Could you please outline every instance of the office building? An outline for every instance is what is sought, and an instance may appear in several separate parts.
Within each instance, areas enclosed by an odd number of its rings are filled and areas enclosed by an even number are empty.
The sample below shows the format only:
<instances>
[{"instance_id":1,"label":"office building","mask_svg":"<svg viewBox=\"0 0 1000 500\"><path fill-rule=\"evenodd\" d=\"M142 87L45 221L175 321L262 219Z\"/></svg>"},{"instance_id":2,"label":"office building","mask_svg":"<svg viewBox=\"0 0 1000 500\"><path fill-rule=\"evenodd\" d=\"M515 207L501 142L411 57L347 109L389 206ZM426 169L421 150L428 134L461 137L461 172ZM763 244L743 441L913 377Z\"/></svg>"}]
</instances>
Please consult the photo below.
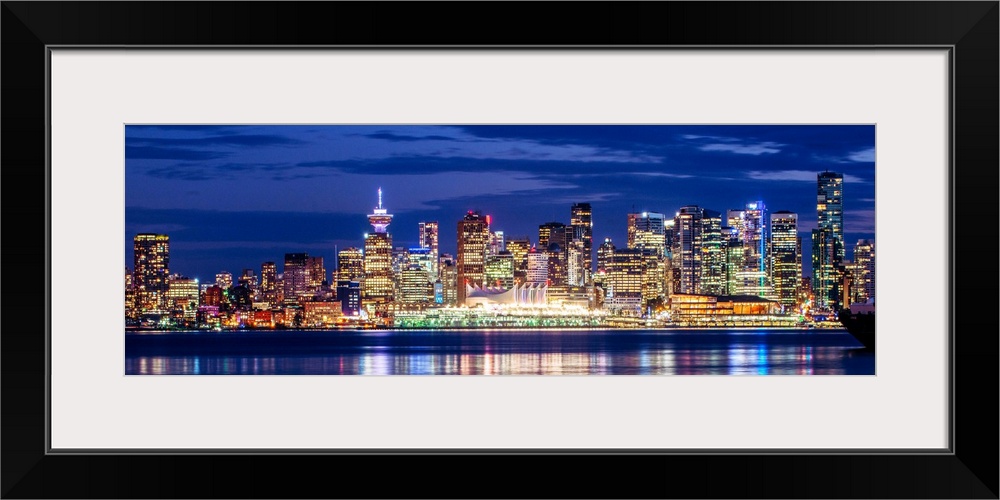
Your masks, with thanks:
<instances>
[{"instance_id":1,"label":"office building","mask_svg":"<svg viewBox=\"0 0 1000 500\"><path fill-rule=\"evenodd\" d=\"M149 313L161 313L165 312L167 304L166 294L169 288L168 282L169 270L169 236L164 234L140 233L135 236L133 241L134 259L132 286L135 294L135 309L138 314Z\"/></svg>"},{"instance_id":2,"label":"office building","mask_svg":"<svg viewBox=\"0 0 1000 500\"><path fill-rule=\"evenodd\" d=\"M486 250L490 237L489 222L480 212L469 211L457 225L457 302L459 306L465 304L467 286L483 286L485 278L485 262Z\"/></svg>"},{"instance_id":3,"label":"office building","mask_svg":"<svg viewBox=\"0 0 1000 500\"><path fill-rule=\"evenodd\" d=\"M436 279L439 275L439 266L438 259L440 254L439 245L439 225L437 221L432 221L428 222L420 222L418 226L418 232L419 246L425 248L429 249L429 253L432 257L431 275Z\"/></svg>"},{"instance_id":4,"label":"office building","mask_svg":"<svg viewBox=\"0 0 1000 500\"><path fill-rule=\"evenodd\" d=\"M392 238L387 229L391 222L393 215L388 213L382 202L382 190L378 188L378 205L368 217L369 222L373 227L374 232L367 234L365 238L364 259L364 280L362 285L363 299L366 305L394 301L395 283L392 265Z\"/></svg>"},{"instance_id":5,"label":"office building","mask_svg":"<svg viewBox=\"0 0 1000 500\"><path fill-rule=\"evenodd\" d=\"M787 211L780 211L770 214L770 275L776 301L789 310L797 304L797 292L800 286L801 268L801 258L798 231L797 214Z\"/></svg>"},{"instance_id":6,"label":"office building","mask_svg":"<svg viewBox=\"0 0 1000 500\"><path fill-rule=\"evenodd\" d=\"M289 304L294 304L298 302L300 297L304 297L309 294L309 258L307 253L286 253L284 257L284 265L282 274L284 303Z\"/></svg>"}]
</instances>

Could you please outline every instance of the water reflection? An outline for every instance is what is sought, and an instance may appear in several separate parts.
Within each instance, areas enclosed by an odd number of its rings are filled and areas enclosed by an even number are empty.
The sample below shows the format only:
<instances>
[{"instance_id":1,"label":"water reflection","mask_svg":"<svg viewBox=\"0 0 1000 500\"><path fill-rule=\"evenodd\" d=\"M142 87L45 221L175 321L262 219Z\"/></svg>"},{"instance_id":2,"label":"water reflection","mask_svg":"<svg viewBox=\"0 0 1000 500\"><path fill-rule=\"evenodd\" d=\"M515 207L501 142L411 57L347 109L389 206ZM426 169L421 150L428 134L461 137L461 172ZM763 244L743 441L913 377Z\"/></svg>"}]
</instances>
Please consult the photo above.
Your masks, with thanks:
<instances>
[{"instance_id":1,"label":"water reflection","mask_svg":"<svg viewBox=\"0 0 1000 500\"><path fill-rule=\"evenodd\" d=\"M689 334L640 333L627 335L611 333L493 332L487 335L476 332L423 332L392 335L376 331L372 336L365 333L338 334L336 346L307 338L298 350L275 348L268 353L238 352L254 345L250 336L237 343L225 338L222 349L215 344L210 354L199 354L198 348L164 344L131 346L126 342L125 374L154 375L333 375L775 375L819 375L874 374L874 355L857 351L858 344L846 334L820 336L800 335Z\"/></svg>"}]
</instances>

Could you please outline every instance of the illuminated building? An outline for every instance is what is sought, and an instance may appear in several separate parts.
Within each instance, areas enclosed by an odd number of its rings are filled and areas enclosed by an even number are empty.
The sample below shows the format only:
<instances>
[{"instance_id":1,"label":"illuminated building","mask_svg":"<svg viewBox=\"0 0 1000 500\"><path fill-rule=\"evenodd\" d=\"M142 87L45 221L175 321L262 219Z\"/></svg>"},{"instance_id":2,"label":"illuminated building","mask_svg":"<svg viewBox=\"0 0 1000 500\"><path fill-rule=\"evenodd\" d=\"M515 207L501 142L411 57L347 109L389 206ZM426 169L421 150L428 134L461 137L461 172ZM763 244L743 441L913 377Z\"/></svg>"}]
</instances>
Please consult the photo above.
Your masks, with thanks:
<instances>
[{"instance_id":1,"label":"illuminated building","mask_svg":"<svg viewBox=\"0 0 1000 500\"><path fill-rule=\"evenodd\" d=\"M487 255L497 255L505 250L504 231L496 231L491 233L487 249ZM487 216L489 224L493 223L489 216Z\"/></svg>"},{"instance_id":2,"label":"illuminated building","mask_svg":"<svg viewBox=\"0 0 1000 500\"><path fill-rule=\"evenodd\" d=\"M618 249L613 252L608 260L605 281L605 308L617 314L635 315L639 313L642 305L645 269L644 261L650 252L639 249Z\"/></svg>"},{"instance_id":3,"label":"illuminated building","mask_svg":"<svg viewBox=\"0 0 1000 500\"><path fill-rule=\"evenodd\" d=\"M458 304L457 277L457 269L456 261L448 256L443 256L440 262L439 267L441 276L440 279L442 287L442 304L453 306Z\"/></svg>"},{"instance_id":4,"label":"illuminated building","mask_svg":"<svg viewBox=\"0 0 1000 500\"><path fill-rule=\"evenodd\" d=\"M437 263L438 259L436 255L432 253L431 249L427 247L410 247L407 251L407 263L417 265L424 270L428 281L432 283L437 280Z\"/></svg>"},{"instance_id":5,"label":"illuminated building","mask_svg":"<svg viewBox=\"0 0 1000 500\"><path fill-rule=\"evenodd\" d=\"M726 291L726 274L725 270L726 260L726 247L722 232L722 217L720 212L705 209L702 213L701 248L701 284L698 293L713 295L723 295Z\"/></svg>"},{"instance_id":6,"label":"illuminated building","mask_svg":"<svg viewBox=\"0 0 1000 500\"><path fill-rule=\"evenodd\" d=\"M168 277L167 305L168 309L175 311L180 311L181 315L180 319L190 322L195 322L197 311L199 304L199 280L176 275Z\"/></svg>"},{"instance_id":7,"label":"illuminated building","mask_svg":"<svg viewBox=\"0 0 1000 500\"><path fill-rule=\"evenodd\" d=\"M681 208L675 219L676 259L677 264L675 268L679 269L679 288L674 292L687 294L700 293L701 289L702 265L702 219L704 210L696 206L686 206Z\"/></svg>"},{"instance_id":8,"label":"illuminated building","mask_svg":"<svg viewBox=\"0 0 1000 500\"><path fill-rule=\"evenodd\" d=\"M272 306L278 304L277 272L276 263L271 261L261 263L261 273L260 294L263 301L268 303Z\"/></svg>"},{"instance_id":9,"label":"illuminated building","mask_svg":"<svg viewBox=\"0 0 1000 500\"><path fill-rule=\"evenodd\" d=\"M666 228L665 217L662 213L649 212L629 213L627 217L627 249L645 249L654 251L658 256L663 256L666 251L666 243L665 232Z\"/></svg>"},{"instance_id":10,"label":"illuminated building","mask_svg":"<svg viewBox=\"0 0 1000 500\"><path fill-rule=\"evenodd\" d=\"M531 247L529 238L525 237L526 238L512 239L506 242L506 250L510 252L513 258L514 270L514 279L515 283L522 284L527 282L527 270L528 268L527 255Z\"/></svg>"},{"instance_id":11,"label":"illuminated building","mask_svg":"<svg viewBox=\"0 0 1000 500\"><path fill-rule=\"evenodd\" d=\"M400 273L400 301L404 303L428 303L432 300L433 285L428 279L427 270L416 264L410 264Z\"/></svg>"},{"instance_id":12,"label":"illuminated building","mask_svg":"<svg viewBox=\"0 0 1000 500\"><path fill-rule=\"evenodd\" d=\"M612 242L611 238L605 238L603 243L599 247L597 253L597 267L598 271L606 271L608 268L608 263L615 250L615 246Z\"/></svg>"},{"instance_id":13,"label":"illuminated building","mask_svg":"<svg viewBox=\"0 0 1000 500\"><path fill-rule=\"evenodd\" d=\"M289 304L297 303L300 297L308 294L309 282L308 254L304 253L286 253L284 257L284 265L282 274L284 303Z\"/></svg>"},{"instance_id":14,"label":"illuminated building","mask_svg":"<svg viewBox=\"0 0 1000 500\"><path fill-rule=\"evenodd\" d=\"M539 252L536 248L532 247L526 257L527 262L526 279L526 283L548 283L549 255L545 252Z\"/></svg>"},{"instance_id":15,"label":"illuminated building","mask_svg":"<svg viewBox=\"0 0 1000 500\"><path fill-rule=\"evenodd\" d=\"M346 280L342 280L337 283L336 295L337 293L337 301L340 302L343 315L354 316L359 315L362 306L361 297L361 285L358 281Z\"/></svg>"},{"instance_id":16,"label":"illuminated building","mask_svg":"<svg viewBox=\"0 0 1000 500\"><path fill-rule=\"evenodd\" d=\"M223 291L218 285L211 285L201 295L201 304L205 306L212 306L218 308L223 304Z\"/></svg>"},{"instance_id":17,"label":"illuminated building","mask_svg":"<svg viewBox=\"0 0 1000 500\"><path fill-rule=\"evenodd\" d=\"M812 256L813 278L812 283L816 306L820 308L838 310L843 304L842 297L842 267L845 253L843 233L843 175L839 173L825 172L817 174L817 228L812 233Z\"/></svg>"},{"instance_id":18,"label":"illuminated building","mask_svg":"<svg viewBox=\"0 0 1000 500\"><path fill-rule=\"evenodd\" d=\"M744 210L728 210L727 223L736 230L742 251L737 268L731 270L733 279L730 283L729 292L734 295L751 295L768 298L774 296L769 277L767 249L767 229L766 208L762 201L747 203Z\"/></svg>"},{"instance_id":19,"label":"illuminated building","mask_svg":"<svg viewBox=\"0 0 1000 500\"><path fill-rule=\"evenodd\" d=\"M335 325L337 321L343 314L340 303L334 302L320 302L313 301L302 303L302 326L307 327L327 327Z\"/></svg>"},{"instance_id":20,"label":"illuminated building","mask_svg":"<svg viewBox=\"0 0 1000 500\"><path fill-rule=\"evenodd\" d=\"M232 273L227 271L223 271L216 274L215 279L215 284L223 290L227 290L233 286L233 278Z\"/></svg>"},{"instance_id":21,"label":"illuminated building","mask_svg":"<svg viewBox=\"0 0 1000 500\"><path fill-rule=\"evenodd\" d=\"M497 286L509 289L513 287L514 283L514 270L513 257L510 252L504 251L494 255L487 255L484 267L485 278L484 283L488 286Z\"/></svg>"},{"instance_id":22,"label":"illuminated building","mask_svg":"<svg viewBox=\"0 0 1000 500\"><path fill-rule=\"evenodd\" d=\"M841 261L838 257L840 250L840 243L832 231L828 229L813 229L812 234L812 267L813 271L812 282L815 308L822 309L839 310L841 303L841 273L840 269Z\"/></svg>"},{"instance_id":23,"label":"illuminated building","mask_svg":"<svg viewBox=\"0 0 1000 500\"><path fill-rule=\"evenodd\" d=\"M457 301L459 305L465 304L467 286L482 286L485 278L485 259L486 249L490 236L488 220L478 212L469 211L457 226Z\"/></svg>"},{"instance_id":24,"label":"illuminated building","mask_svg":"<svg viewBox=\"0 0 1000 500\"><path fill-rule=\"evenodd\" d=\"M671 318L675 321L690 322L704 321L709 322L714 322L738 319L750 316L764 317L769 316L778 316L781 312L781 306L776 302L753 295L731 296L716 296L697 294L674 294L670 299ZM781 318L772 318L779 321Z\"/></svg>"},{"instance_id":25,"label":"illuminated building","mask_svg":"<svg viewBox=\"0 0 1000 500\"><path fill-rule=\"evenodd\" d=\"M134 262L132 283L135 293L135 309L138 314L149 313L163 313L166 309L166 294L168 290L169 262L169 236L162 234L141 233L134 236Z\"/></svg>"},{"instance_id":26,"label":"illuminated building","mask_svg":"<svg viewBox=\"0 0 1000 500\"><path fill-rule=\"evenodd\" d=\"M558 222L550 222L539 225L539 235L537 248L547 249L552 239L553 240L562 246L565 242L565 238L566 228L565 224Z\"/></svg>"},{"instance_id":27,"label":"illuminated building","mask_svg":"<svg viewBox=\"0 0 1000 500\"><path fill-rule=\"evenodd\" d=\"M547 295L548 285L536 283L528 283L523 285L518 285L511 288L495 287L483 287L476 285L466 285L466 305L470 307L485 305L503 305L523 307L542 307L547 305Z\"/></svg>"},{"instance_id":28,"label":"illuminated building","mask_svg":"<svg viewBox=\"0 0 1000 500\"><path fill-rule=\"evenodd\" d=\"M326 280L326 270L323 257L307 257L308 279L308 288L313 291L319 289Z\"/></svg>"},{"instance_id":29,"label":"illuminated building","mask_svg":"<svg viewBox=\"0 0 1000 500\"><path fill-rule=\"evenodd\" d=\"M419 246L429 249L429 252L432 257L431 275L436 279L439 275L439 269L438 258L440 254L439 247L439 225L437 221L420 222L418 226L418 232Z\"/></svg>"},{"instance_id":30,"label":"illuminated building","mask_svg":"<svg viewBox=\"0 0 1000 500\"><path fill-rule=\"evenodd\" d=\"M797 300L797 291L800 285L801 267L801 256L799 252L799 246L797 214L787 211L779 211L770 214L770 266L771 280L776 300L787 308L795 307Z\"/></svg>"},{"instance_id":31,"label":"illuminated building","mask_svg":"<svg viewBox=\"0 0 1000 500\"><path fill-rule=\"evenodd\" d=\"M572 287L583 287L587 285L590 280L591 274L588 267L588 260L592 260L586 258L584 244L584 240L575 239L567 243L568 247L566 253L566 266L567 284Z\"/></svg>"},{"instance_id":32,"label":"illuminated building","mask_svg":"<svg viewBox=\"0 0 1000 500\"><path fill-rule=\"evenodd\" d=\"M250 289L254 296L256 296L259 290L258 278L255 274L253 269L246 268L243 269L240 277L238 283L245 286Z\"/></svg>"},{"instance_id":33,"label":"illuminated building","mask_svg":"<svg viewBox=\"0 0 1000 500\"><path fill-rule=\"evenodd\" d=\"M843 174L830 172L824 172L817 175L817 225L819 229L826 229L832 232L832 236L837 242L837 248L836 261L838 265L844 260L845 244L843 230Z\"/></svg>"},{"instance_id":34,"label":"illuminated building","mask_svg":"<svg viewBox=\"0 0 1000 500\"><path fill-rule=\"evenodd\" d=\"M125 266L125 303L126 319L136 319L135 293L133 285L133 279L132 272Z\"/></svg>"},{"instance_id":35,"label":"illuminated building","mask_svg":"<svg viewBox=\"0 0 1000 500\"><path fill-rule=\"evenodd\" d=\"M573 231L573 237L574 241L582 241L582 249L585 259L584 263L588 278L594 269L593 264L593 217L592 208L590 203L577 203L571 206L571 217L570 224Z\"/></svg>"},{"instance_id":36,"label":"illuminated building","mask_svg":"<svg viewBox=\"0 0 1000 500\"><path fill-rule=\"evenodd\" d=\"M364 280L362 285L364 301L368 304L391 302L394 298L394 290L395 286L392 265L392 240L387 228L393 217L382 205L382 190L378 189L378 206L367 217L375 232L366 235L364 253Z\"/></svg>"},{"instance_id":37,"label":"illuminated building","mask_svg":"<svg viewBox=\"0 0 1000 500\"><path fill-rule=\"evenodd\" d=\"M863 303L875 299L875 257L874 244L871 240L863 239L858 241L854 248L853 254L855 271L854 287L856 291L852 295L852 303Z\"/></svg>"},{"instance_id":38,"label":"illuminated building","mask_svg":"<svg viewBox=\"0 0 1000 500\"><path fill-rule=\"evenodd\" d=\"M738 271L743 268L743 246L739 236L739 232L737 228L728 226L721 227L722 240L725 256L725 266L726 294L732 294L739 288Z\"/></svg>"},{"instance_id":39,"label":"illuminated building","mask_svg":"<svg viewBox=\"0 0 1000 500\"><path fill-rule=\"evenodd\" d=\"M352 247L338 251L338 281L346 280L353 281L362 282L364 274L364 255L362 249Z\"/></svg>"}]
</instances>

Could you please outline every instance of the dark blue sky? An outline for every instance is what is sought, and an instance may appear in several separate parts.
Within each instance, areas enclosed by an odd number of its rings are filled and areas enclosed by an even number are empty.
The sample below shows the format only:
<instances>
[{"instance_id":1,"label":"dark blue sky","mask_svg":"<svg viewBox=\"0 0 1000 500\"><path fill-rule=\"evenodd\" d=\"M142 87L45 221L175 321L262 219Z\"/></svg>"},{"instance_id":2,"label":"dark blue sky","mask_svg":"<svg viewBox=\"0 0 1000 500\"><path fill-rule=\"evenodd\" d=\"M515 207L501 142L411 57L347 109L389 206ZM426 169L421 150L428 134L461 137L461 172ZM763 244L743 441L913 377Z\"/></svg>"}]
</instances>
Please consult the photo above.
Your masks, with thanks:
<instances>
[{"instance_id":1,"label":"dark blue sky","mask_svg":"<svg viewBox=\"0 0 1000 500\"><path fill-rule=\"evenodd\" d=\"M389 228L395 246L416 246L418 221L440 221L441 252L454 253L457 221L470 209L493 216L493 227L511 237L528 235L535 244L538 224L551 221L569 222L571 204L585 201L593 205L595 246L609 236L619 247L625 243L626 214L633 210L673 214L682 206L692 204L722 212L761 199L771 211L790 210L799 213L806 275L809 271L809 231L816 226L816 173L826 170L842 172L845 178L845 229L849 256L858 238L874 238L875 208L875 126L624 126L620 125L412 126L407 125L339 126L126 126L125 178L126 266L132 268L132 239L137 232L157 232L171 235L171 272L212 281L216 272L252 268L259 274L262 261L277 261L280 273L285 252L305 252L325 258L328 270L333 270L334 247L363 246L363 233L372 230L365 217L377 203L376 189L383 188L384 205L395 217Z\"/></svg>"}]
</instances>

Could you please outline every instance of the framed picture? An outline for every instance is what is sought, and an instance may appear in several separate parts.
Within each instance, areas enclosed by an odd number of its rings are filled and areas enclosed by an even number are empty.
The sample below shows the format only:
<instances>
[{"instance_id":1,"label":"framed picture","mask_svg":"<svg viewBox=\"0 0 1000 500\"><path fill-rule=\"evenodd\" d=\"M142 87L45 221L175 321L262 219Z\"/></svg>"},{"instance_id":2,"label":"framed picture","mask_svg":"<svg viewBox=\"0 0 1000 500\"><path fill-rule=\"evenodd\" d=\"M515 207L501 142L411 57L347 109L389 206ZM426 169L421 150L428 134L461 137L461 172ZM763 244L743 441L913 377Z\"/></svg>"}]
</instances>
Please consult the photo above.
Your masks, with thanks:
<instances>
[{"instance_id":1,"label":"framed picture","mask_svg":"<svg viewBox=\"0 0 1000 500\"><path fill-rule=\"evenodd\" d=\"M582 4L577 14L609 26L605 33L551 30L558 16L520 8L494 12L489 4L137 3L4 2L4 159L9 186L46 195L8 205L8 260L31 274L8 281L27 288L28 308L7 313L4 348L4 496L299 497L319 486L331 496L446 496L433 474L493 470L550 479L530 496L843 497L915 496L997 498L996 429L996 402L996 336L996 313L981 310L980 288L997 270L973 221L997 207L997 2ZM444 261L419 234L395 257L386 226L423 231L432 217L450 232L441 245L456 245L455 308L433 287ZM554 350L544 334L516 338L546 346L507 352L510 332L436 335L419 327L492 327L606 327L598 348L593 331ZM830 316L872 302L878 287L878 350L866 353L861 337L821 331ZM385 242L385 269L424 286L385 288L399 300L379 300L379 264L362 260L363 280L346 274L340 246L376 254ZM514 254L490 226L511 232L533 232L525 249L546 254L517 281ZM551 457L588 472L577 487L537 473ZM217 272L229 263L281 261L282 269L259 268L275 297L250 273ZM350 485L319 478L290 481L308 461L354 479ZM288 355L244 350L261 338L307 342ZM628 249L599 255L599 226L620 230ZM629 287L630 251L637 269L677 269ZM803 328L793 334L758 333L749 345L732 328ZM525 496L517 482L491 481L488 496ZM337 266L296 252L336 244ZM478 270L461 249L478 243L493 267ZM494 19L472 31L440 20L447 16ZM733 261L710 249L732 227ZM412 354L414 340L451 342L439 352ZM156 276L169 242L175 276ZM305 240L303 228L326 224L327 240ZM168 307L156 291L160 277L175 284ZM802 260L815 281L800 301ZM684 332L624 335L638 326ZM352 282L363 305L347 313ZM504 214L495 223L469 203ZM782 260L781 228L788 228L788 259ZM330 336L344 328L394 328ZM525 27L523 38L506 34L511 22ZM165 328L214 332L157 335ZM649 479L622 486L623 472ZM352 235L355 218L372 234ZM360 203L358 215L337 215Z\"/></svg>"}]
</instances>

